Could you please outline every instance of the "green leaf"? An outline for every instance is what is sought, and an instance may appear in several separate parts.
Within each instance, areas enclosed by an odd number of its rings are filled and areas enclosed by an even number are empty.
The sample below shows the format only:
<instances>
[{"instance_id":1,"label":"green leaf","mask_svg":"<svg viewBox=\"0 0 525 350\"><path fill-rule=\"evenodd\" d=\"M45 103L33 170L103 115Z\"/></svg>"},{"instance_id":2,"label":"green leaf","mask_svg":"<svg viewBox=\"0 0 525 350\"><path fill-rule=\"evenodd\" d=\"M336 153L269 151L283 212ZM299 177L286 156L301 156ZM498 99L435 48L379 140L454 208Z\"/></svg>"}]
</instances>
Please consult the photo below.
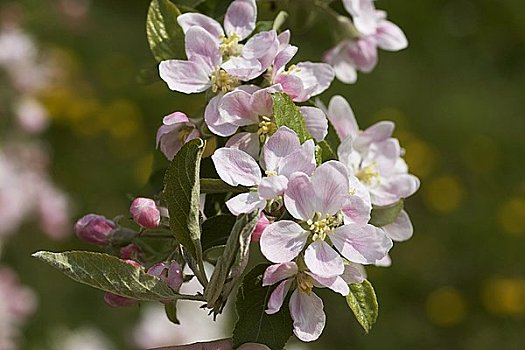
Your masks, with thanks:
<instances>
[{"instance_id":1,"label":"green leaf","mask_svg":"<svg viewBox=\"0 0 525 350\"><path fill-rule=\"evenodd\" d=\"M329 143L324 140L318 143L318 145L322 150L322 161L334 160L337 159L337 156L332 148Z\"/></svg>"},{"instance_id":2,"label":"green leaf","mask_svg":"<svg viewBox=\"0 0 525 350\"><path fill-rule=\"evenodd\" d=\"M175 300L182 296L172 290L168 285L158 278L150 275L142 268L133 266L120 259L110 255L92 252L74 251L60 253L56 253L44 251L40 251L33 254L33 256L59 270L72 279L76 281L107 292L134 299L141 300L158 301Z\"/></svg>"},{"instance_id":3,"label":"green leaf","mask_svg":"<svg viewBox=\"0 0 525 350\"><path fill-rule=\"evenodd\" d=\"M238 319L233 332L233 347L236 348L246 343L255 343L267 345L271 350L282 350L293 332L293 322L291 318L287 298L279 312L271 315L266 314L267 303L272 291L272 287L262 287L262 275L269 264L260 264L253 268L244 278L238 293L236 303L236 308Z\"/></svg>"},{"instance_id":4,"label":"green leaf","mask_svg":"<svg viewBox=\"0 0 525 350\"><path fill-rule=\"evenodd\" d=\"M350 292L346 297L347 304L353 312L357 320L364 329L367 334L370 331L378 316L378 304L374 289L369 281L365 280L360 284L349 284Z\"/></svg>"},{"instance_id":5,"label":"green leaf","mask_svg":"<svg viewBox=\"0 0 525 350\"><path fill-rule=\"evenodd\" d=\"M272 29L273 25L273 21L258 21L254 30L253 34L256 34L260 32L273 30Z\"/></svg>"},{"instance_id":6,"label":"green leaf","mask_svg":"<svg viewBox=\"0 0 525 350\"><path fill-rule=\"evenodd\" d=\"M216 193L240 193L247 192L250 190L246 187L242 186L231 186L219 179L212 179L204 178L200 180L201 192L209 194Z\"/></svg>"},{"instance_id":7,"label":"green leaf","mask_svg":"<svg viewBox=\"0 0 525 350\"><path fill-rule=\"evenodd\" d=\"M210 218L203 222L202 227L202 235L201 239L203 252L215 246L225 245L232 229L236 222L236 217L232 215L218 215Z\"/></svg>"},{"instance_id":8,"label":"green leaf","mask_svg":"<svg viewBox=\"0 0 525 350\"><path fill-rule=\"evenodd\" d=\"M158 62L165 60L184 57L184 35L181 28L177 22L177 18L181 13L175 4L167 0L152 0L148 10L146 26L146 32L148 41L152 54Z\"/></svg>"},{"instance_id":9,"label":"green leaf","mask_svg":"<svg viewBox=\"0 0 525 350\"><path fill-rule=\"evenodd\" d=\"M251 239L251 234L255 228L259 217L258 211L246 214L242 214L238 216L229 236L223 253L218 260L208 285L204 293L204 297L208 303L208 307L214 310L215 313L220 313L229 295L246 267L248 260L249 246Z\"/></svg>"},{"instance_id":10,"label":"green leaf","mask_svg":"<svg viewBox=\"0 0 525 350\"><path fill-rule=\"evenodd\" d=\"M194 139L185 144L176 155L165 173L163 197L166 202L170 217L169 223L171 231L177 239L196 260L197 262L202 261L202 250L200 240L201 235L199 218L200 212L199 208L200 200L200 184L199 177L201 157L205 147L205 142L200 139Z\"/></svg>"},{"instance_id":11,"label":"green leaf","mask_svg":"<svg viewBox=\"0 0 525 350\"><path fill-rule=\"evenodd\" d=\"M273 22L272 29L276 31L280 31L279 30L286 21L289 16L289 14L285 11L280 11L275 18Z\"/></svg>"},{"instance_id":12,"label":"green leaf","mask_svg":"<svg viewBox=\"0 0 525 350\"><path fill-rule=\"evenodd\" d=\"M372 210L370 224L371 224L377 227L381 227L392 223L396 220L402 210L404 206L404 202L401 198L401 200L391 205L379 207L380 206L374 206Z\"/></svg>"},{"instance_id":13,"label":"green leaf","mask_svg":"<svg viewBox=\"0 0 525 350\"><path fill-rule=\"evenodd\" d=\"M174 302L166 303L165 306L165 312L168 319L173 323L178 325L181 323L180 322L177 317L177 305L175 300Z\"/></svg>"},{"instance_id":14,"label":"green leaf","mask_svg":"<svg viewBox=\"0 0 525 350\"><path fill-rule=\"evenodd\" d=\"M321 165L323 160L323 150L319 144L315 146L315 158L317 166Z\"/></svg>"},{"instance_id":15,"label":"green leaf","mask_svg":"<svg viewBox=\"0 0 525 350\"><path fill-rule=\"evenodd\" d=\"M301 143L312 137L307 130L304 119L298 108L287 94L278 92L272 95L273 103L273 114L277 127L286 126L296 132L297 135Z\"/></svg>"}]
</instances>

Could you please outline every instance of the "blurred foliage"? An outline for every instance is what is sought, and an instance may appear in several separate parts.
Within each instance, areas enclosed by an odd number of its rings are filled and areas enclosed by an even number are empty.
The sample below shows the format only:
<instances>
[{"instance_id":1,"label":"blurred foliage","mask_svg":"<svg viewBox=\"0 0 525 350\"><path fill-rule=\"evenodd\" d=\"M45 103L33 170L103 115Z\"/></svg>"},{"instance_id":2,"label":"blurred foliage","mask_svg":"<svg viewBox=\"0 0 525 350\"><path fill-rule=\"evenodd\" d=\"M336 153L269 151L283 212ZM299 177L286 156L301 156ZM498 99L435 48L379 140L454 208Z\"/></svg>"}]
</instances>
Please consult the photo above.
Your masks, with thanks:
<instances>
[{"instance_id":1,"label":"blurred foliage","mask_svg":"<svg viewBox=\"0 0 525 350\"><path fill-rule=\"evenodd\" d=\"M381 52L379 65L372 74L361 74L356 85L348 86L336 82L323 99L326 103L331 95L342 94L348 98L363 128L380 119L393 119L410 168L423 181L420 191L406 203L416 229L413 239L394 248L392 268L368 268L379 299L380 315L372 332L366 336L346 307L344 298L323 290L328 323L321 340L311 345L312 349L466 349L517 349L525 347L525 170L523 163L525 153L525 2L521 0L431 0L407 1L379 0L376 6L387 11L390 19L402 27L410 40L410 48L398 53ZM148 49L145 32L146 0L92 0L89 12L83 17L65 16L59 0L19 0L28 29L44 46L55 49L63 58L66 82L42 96L54 120L46 136L54 152L53 172L55 180L74 197L76 215L94 211L109 217L127 212L131 196L153 194L145 185L151 171L167 165L160 152L153 152L156 131L164 115L179 109L189 114L200 113L202 96L181 96L169 91L161 81L142 86L135 77L146 67L154 78L155 62ZM29 257L36 250L92 249L75 239L52 243L28 225L4 247L3 260L15 267L22 281L36 290L40 300L38 312L26 329L25 349L43 349L50 330L64 324L69 326L96 325L112 338L121 349L129 348L129 332L139 312L137 308L111 310L103 303L101 292L81 286ZM319 60L321 53L332 45L326 20L308 18L305 28L292 34L292 42L300 47L297 60ZM260 20L273 19L278 9L261 10Z\"/></svg>"}]
</instances>

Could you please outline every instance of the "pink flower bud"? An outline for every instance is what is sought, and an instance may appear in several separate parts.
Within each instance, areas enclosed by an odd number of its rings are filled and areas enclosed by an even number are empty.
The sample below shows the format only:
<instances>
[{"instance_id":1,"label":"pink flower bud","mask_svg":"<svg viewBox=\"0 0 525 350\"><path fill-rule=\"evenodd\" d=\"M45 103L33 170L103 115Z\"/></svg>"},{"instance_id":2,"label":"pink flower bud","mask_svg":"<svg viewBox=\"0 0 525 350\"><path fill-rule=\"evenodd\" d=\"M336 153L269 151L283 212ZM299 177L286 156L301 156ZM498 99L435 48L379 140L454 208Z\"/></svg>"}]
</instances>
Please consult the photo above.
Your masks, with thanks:
<instances>
[{"instance_id":1,"label":"pink flower bud","mask_svg":"<svg viewBox=\"0 0 525 350\"><path fill-rule=\"evenodd\" d=\"M83 217L76 222L75 227L75 231L77 236L81 239L87 242L99 245L107 245L109 240L109 236L117 226L113 221L107 219L103 216L94 214L88 214Z\"/></svg>"},{"instance_id":2,"label":"pink flower bud","mask_svg":"<svg viewBox=\"0 0 525 350\"><path fill-rule=\"evenodd\" d=\"M130 259L135 258L141 253L141 249L136 245L134 244L130 244L120 249L120 253L119 255L121 259Z\"/></svg>"},{"instance_id":3,"label":"pink flower bud","mask_svg":"<svg viewBox=\"0 0 525 350\"><path fill-rule=\"evenodd\" d=\"M142 267L142 265L136 261L129 259L125 260L123 260L127 263L133 266L134 267Z\"/></svg>"},{"instance_id":4,"label":"pink flower bud","mask_svg":"<svg viewBox=\"0 0 525 350\"><path fill-rule=\"evenodd\" d=\"M160 222L160 212L154 201L152 199L139 197L132 202L130 209L130 213L136 223L145 228L155 228L159 226Z\"/></svg>"},{"instance_id":5,"label":"pink flower bud","mask_svg":"<svg viewBox=\"0 0 525 350\"><path fill-rule=\"evenodd\" d=\"M164 262L158 263L152 266L148 270L148 274L158 277L165 282L173 289L178 292L183 282L182 266L178 262L173 260L169 265Z\"/></svg>"},{"instance_id":6,"label":"pink flower bud","mask_svg":"<svg viewBox=\"0 0 525 350\"><path fill-rule=\"evenodd\" d=\"M136 300L132 299L114 294L112 293L106 292L104 295L104 300L106 304L112 307L125 307L137 304L139 302Z\"/></svg>"},{"instance_id":7,"label":"pink flower bud","mask_svg":"<svg viewBox=\"0 0 525 350\"><path fill-rule=\"evenodd\" d=\"M260 217L253 232L251 236L251 240L257 243L260 239L261 235L264 230L270 223L266 216L261 211Z\"/></svg>"}]
</instances>

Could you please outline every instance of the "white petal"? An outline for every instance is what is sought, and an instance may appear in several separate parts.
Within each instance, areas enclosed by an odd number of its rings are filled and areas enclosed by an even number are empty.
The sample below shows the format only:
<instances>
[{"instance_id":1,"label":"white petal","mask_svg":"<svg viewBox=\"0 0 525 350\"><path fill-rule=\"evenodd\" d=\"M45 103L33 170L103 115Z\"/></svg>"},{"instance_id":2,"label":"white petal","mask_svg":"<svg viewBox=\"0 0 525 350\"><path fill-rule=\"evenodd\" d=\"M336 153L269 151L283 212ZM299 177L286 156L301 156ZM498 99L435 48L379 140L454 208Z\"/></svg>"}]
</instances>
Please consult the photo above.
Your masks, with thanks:
<instances>
[{"instance_id":1,"label":"white petal","mask_svg":"<svg viewBox=\"0 0 525 350\"><path fill-rule=\"evenodd\" d=\"M291 176L288 183L288 187L285 193L284 200L286 208L293 217L299 220L307 220L313 217L315 210L315 191L312 183L306 174L296 173Z\"/></svg>"},{"instance_id":2,"label":"white petal","mask_svg":"<svg viewBox=\"0 0 525 350\"><path fill-rule=\"evenodd\" d=\"M272 285L286 279L296 275L298 270L297 264L294 262L288 262L284 263L271 265L265 270L263 277L263 281L262 285L265 286Z\"/></svg>"},{"instance_id":3,"label":"white petal","mask_svg":"<svg viewBox=\"0 0 525 350\"><path fill-rule=\"evenodd\" d=\"M303 106L299 108L300 112L303 116L305 121L305 125L307 129L317 142L323 141L328 132L328 122L326 116L322 110L318 108L309 106Z\"/></svg>"},{"instance_id":4,"label":"white petal","mask_svg":"<svg viewBox=\"0 0 525 350\"><path fill-rule=\"evenodd\" d=\"M293 221L283 220L271 224L264 230L261 236L260 243L261 252L269 261L276 263L283 263L291 261L300 253L307 241L309 234L310 233Z\"/></svg>"},{"instance_id":5,"label":"white petal","mask_svg":"<svg viewBox=\"0 0 525 350\"><path fill-rule=\"evenodd\" d=\"M263 147L262 158L265 170L270 171L276 171L283 160L286 156L298 150L301 146L298 138L294 131L286 127L281 127L268 139L267 143Z\"/></svg>"},{"instance_id":6,"label":"white petal","mask_svg":"<svg viewBox=\"0 0 525 350\"><path fill-rule=\"evenodd\" d=\"M274 314L278 312L281 308L292 283L292 280L285 280L278 285L273 291L268 301L267 308L265 311L268 314Z\"/></svg>"},{"instance_id":7,"label":"white petal","mask_svg":"<svg viewBox=\"0 0 525 350\"><path fill-rule=\"evenodd\" d=\"M238 149L247 153L255 159L258 159L260 146L259 143L259 136L255 133L242 132L232 136L226 143L225 146L226 147Z\"/></svg>"},{"instance_id":8,"label":"white petal","mask_svg":"<svg viewBox=\"0 0 525 350\"><path fill-rule=\"evenodd\" d=\"M226 93L221 100L218 109L221 117L221 121L233 124L240 126L244 126L252 124L257 124L259 120L257 115L253 113L250 104L251 94L237 88L236 90Z\"/></svg>"},{"instance_id":9,"label":"white petal","mask_svg":"<svg viewBox=\"0 0 525 350\"><path fill-rule=\"evenodd\" d=\"M214 69L217 66L221 64L222 56L219 46L212 35L203 28L194 26L190 28L186 34L185 39L185 47L188 60L194 62L199 59L202 59L208 66L210 71Z\"/></svg>"},{"instance_id":10,"label":"white petal","mask_svg":"<svg viewBox=\"0 0 525 350\"><path fill-rule=\"evenodd\" d=\"M210 73L207 69L207 67L194 62L177 60L168 60L166 61L162 61L159 65L159 74L162 80L166 82L168 86L171 90L188 94L193 93L199 93L207 90L212 85L209 76Z\"/></svg>"},{"instance_id":11,"label":"white petal","mask_svg":"<svg viewBox=\"0 0 525 350\"><path fill-rule=\"evenodd\" d=\"M221 66L228 74L237 78L242 81L248 81L253 79L261 75L264 69L258 59L254 59L256 58L250 59L242 57L232 57L228 59L228 61L224 62Z\"/></svg>"},{"instance_id":12,"label":"white petal","mask_svg":"<svg viewBox=\"0 0 525 350\"><path fill-rule=\"evenodd\" d=\"M257 192L249 192L240 194L230 199L225 204L233 215L237 216L243 213L250 213L257 210L263 210L266 205L266 201L260 198Z\"/></svg>"},{"instance_id":13,"label":"white petal","mask_svg":"<svg viewBox=\"0 0 525 350\"><path fill-rule=\"evenodd\" d=\"M279 175L273 176L263 178L258 186L258 190L260 197L269 200L274 199L283 194L287 188L288 180L285 176Z\"/></svg>"},{"instance_id":14,"label":"white petal","mask_svg":"<svg viewBox=\"0 0 525 350\"><path fill-rule=\"evenodd\" d=\"M349 190L348 173L345 167L341 162L335 161L329 161L324 163L316 169L312 176L311 180L316 194L315 200L316 202L316 211L324 214L333 215L342 208L346 202L349 195Z\"/></svg>"},{"instance_id":15,"label":"white petal","mask_svg":"<svg viewBox=\"0 0 525 350\"><path fill-rule=\"evenodd\" d=\"M354 138L358 135L359 129L354 113L351 107L345 98L339 95L337 95L331 98L329 103L327 116L336 131L337 135L339 136L340 140L343 140L350 136Z\"/></svg>"},{"instance_id":16,"label":"white petal","mask_svg":"<svg viewBox=\"0 0 525 350\"><path fill-rule=\"evenodd\" d=\"M404 49L408 46L408 41L404 33L398 26L393 23L389 21L381 21L377 29L376 39L379 47L385 50L392 51L398 51Z\"/></svg>"},{"instance_id":17,"label":"white petal","mask_svg":"<svg viewBox=\"0 0 525 350\"><path fill-rule=\"evenodd\" d=\"M341 276L343 279L347 284L354 283L362 283L367 277L366 271L363 265L350 262L345 263L345 269L343 274Z\"/></svg>"},{"instance_id":18,"label":"white petal","mask_svg":"<svg viewBox=\"0 0 525 350\"><path fill-rule=\"evenodd\" d=\"M407 240L411 238L413 234L413 227L409 217L406 211L402 210L397 218L393 223L383 226L382 228L386 233L392 240L401 242Z\"/></svg>"},{"instance_id":19,"label":"white petal","mask_svg":"<svg viewBox=\"0 0 525 350\"><path fill-rule=\"evenodd\" d=\"M259 183L261 179L261 171L257 163L251 156L244 152L237 149L227 148L223 147L216 150L212 156L212 158L215 168L221 179L232 186L242 185L245 186L253 186Z\"/></svg>"},{"instance_id":20,"label":"white petal","mask_svg":"<svg viewBox=\"0 0 525 350\"><path fill-rule=\"evenodd\" d=\"M211 132L217 135L222 136L229 136L234 134L237 130L239 126L224 121L219 112L218 108L222 99L223 95L221 93L211 99L205 109L204 117L206 124Z\"/></svg>"},{"instance_id":21,"label":"white petal","mask_svg":"<svg viewBox=\"0 0 525 350\"><path fill-rule=\"evenodd\" d=\"M303 102L314 96L318 95L324 91L329 87L335 76L334 70L330 65L323 63L301 62L296 67L289 75L294 75L300 78L303 84L304 89L303 94L294 100L297 102Z\"/></svg>"},{"instance_id":22,"label":"white petal","mask_svg":"<svg viewBox=\"0 0 525 350\"><path fill-rule=\"evenodd\" d=\"M286 156L279 164L277 172L280 174L290 178L293 173L300 172L309 175L316 169L315 150L315 145L313 140L307 140L298 150Z\"/></svg>"},{"instance_id":23,"label":"white petal","mask_svg":"<svg viewBox=\"0 0 525 350\"><path fill-rule=\"evenodd\" d=\"M218 22L211 18L202 14L198 13L185 13L178 16L177 19L178 24L182 27L183 32L186 33L191 27L195 26L203 28L207 31L215 38L217 42L221 42L220 41L219 37L224 35L222 27Z\"/></svg>"},{"instance_id":24,"label":"white petal","mask_svg":"<svg viewBox=\"0 0 525 350\"><path fill-rule=\"evenodd\" d=\"M339 276L329 277L321 277L316 275L312 273L308 273L317 283L321 287L326 287L344 296L349 295L349 287L347 283L343 278Z\"/></svg>"},{"instance_id":25,"label":"white petal","mask_svg":"<svg viewBox=\"0 0 525 350\"><path fill-rule=\"evenodd\" d=\"M252 33L255 28L257 15L257 8L255 0L235 0L229 6L225 15L224 26L227 36L231 36L235 34L239 35L241 40L245 39L248 35Z\"/></svg>"},{"instance_id":26,"label":"white petal","mask_svg":"<svg viewBox=\"0 0 525 350\"><path fill-rule=\"evenodd\" d=\"M354 263L367 264L373 264L384 257L392 247L393 243L382 230L371 225L349 224L336 228L330 236L335 247L345 258Z\"/></svg>"},{"instance_id":27,"label":"white petal","mask_svg":"<svg viewBox=\"0 0 525 350\"><path fill-rule=\"evenodd\" d=\"M326 316L323 309L324 306L322 300L314 293L307 294L296 289L292 294L289 305L290 307L290 312L293 320L294 334L301 340L305 342L313 341L319 338L324 328L326 321Z\"/></svg>"},{"instance_id":28,"label":"white petal","mask_svg":"<svg viewBox=\"0 0 525 350\"><path fill-rule=\"evenodd\" d=\"M271 31L261 32L257 34L250 38L244 46L242 50L242 56L249 59L255 58L261 63L261 67L262 71L266 70L271 64L274 60L277 54L279 47L279 43L276 32L272 29Z\"/></svg>"},{"instance_id":29,"label":"white petal","mask_svg":"<svg viewBox=\"0 0 525 350\"><path fill-rule=\"evenodd\" d=\"M311 272L321 277L333 277L342 274L344 270L344 264L340 255L324 241L318 239L309 245L304 254L304 258L306 265Z\"/></svg>"}]
</instances>

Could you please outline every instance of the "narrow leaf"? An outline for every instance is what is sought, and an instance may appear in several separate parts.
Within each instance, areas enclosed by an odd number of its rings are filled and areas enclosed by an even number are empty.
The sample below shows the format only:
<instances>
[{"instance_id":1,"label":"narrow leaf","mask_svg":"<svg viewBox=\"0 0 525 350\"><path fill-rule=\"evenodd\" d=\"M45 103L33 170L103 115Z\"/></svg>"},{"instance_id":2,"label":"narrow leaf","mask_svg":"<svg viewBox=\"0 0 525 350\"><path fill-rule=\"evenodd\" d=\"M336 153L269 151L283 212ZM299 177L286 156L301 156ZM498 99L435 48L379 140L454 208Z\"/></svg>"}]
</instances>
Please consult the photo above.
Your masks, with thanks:
<instances>
[{"instance_id":1,"label":"narrow leaf","mask_svg":"<svg viewBox=\"0 0 525 350\"><path fill-rule=\"evenodd\" d=\"M272 287L262 287L262 275L269 264L260 264L253 268L244 278L237 295L236 308L238 319L233 332L233 347L236 348L246 343L255 343L267 345L271 350L282 350L293 332L293 322L291 318L288 303L288 297L285 301L279 312L269 316L265 311L272 289Z\"/></svg>"},{"instance_id":2,"label":"narrow leaf","mask_svg":"<svg viewBox=\"0 0 525 350\"><path fill-rule=\"evenodd\" d=\"M371 224L377 227L381 227L392 223L396 220L402 210L404 206L403 199L391 205L379 207L380 206L374 206L371 215L370 225Z\"/></svg>"},{"instance_id":3,"label":"narrow leaf","mask_svg":"<svg viewBox=\"0 0 525 350\"><path fill-rule=\"evenodd\" d=\"M350 292L346 298L347 304L353 312L357 320L362 326L366 333L370 331L378 316L378 305L374 289L369 281L365 280L360 284L349 284Z\"/></svg>"},{"instance_id":4,"label":"narrow leaf","mask_svg":"<svg viewBox=\"0 0 525 350\"><path fill-rule=\"evenodd\" d=\"M165 306L165 312L168 319L173 323L178 325L181 323L180 322L177 317L177 305L175 300L174 302L166 303Z\"/></svg>"},{"instance_id":5,"label":"narrow leaf","mask_svg":"<svg viewBox=\"0 0 525 350\"><path fill-rule=\"evenodd\" d=\"M116 257L105 254L91 252L75 251L57 253L41 251L33 254L33 256L59 270L72 279L76 281L107 292L134 299L141 300L160 301L175 300L181 296L171 289L168 285L158 278L147 274L143 268L135 267Z\"/></svg>"},{"instance_id":6,"label":"narrow leaf","mask_svg":"<svg viewBox=\"0 0 525 350\"><path fill-rule=\"evenodd\" d=\"M205 178L200 180L201 192L206 194L221 193L230 193L228 192L236 193L240 193L247 192L250 190L243 186L231 186L219 179L211 179Z\"/></svg>"},{"instance_id":7,"label":"narrow leaf","mask_svg":"<svg viewBox=\"0 0 525 350\"><path fill-rule=\"evenodd\" d=\"M168 0L152 0L148 10L146 26L146 32L149 45L153 55L158 62L165 60L184 57L184 35L181 28L177 22L177 17L181 14L177 6Z\"/></svg>"},{"instance_id":8,"label":"narrow leaf","mask_svg":"<svg viewBox=\"0 0 525 350\"><path fill-rule=\"evenodd\" d=\"M337 156L334 151L330 145L327 141L324 140L320 142L319 141L318 145L322 150L322 160L324 161L333 160L337 159Z\"/></svg>"},{"instance_id":9,"label":"narrow leaf","mask_svg":"<svg viewBox=\"0 0 525 350\"><path fill-rule=\"evenodd\" d=\"M170 217L169 225L173 233L178 240L195 259L199 263L202 259L202 250L200 240L201 235L199 218L200 212L199 208L200 184L199 178L200 164L201 157L204 150L205 142L200 139L196 139L190 141L184 145L174 158L165 174L163 198L166 202Z\"/></svg>"},{"instance_id":10,"label":"narrow leaf","mask_svg":"<svg viewBox=\"0 0 525 350\"><path fill-rule=\"evenodd\" d=\"M272 95L273 103L273 114L277 127L286 126L296 132L297 135L302 143L312 137L307 130L304 119L298 108L287 94L278 92Z\"/></svg>"}]
</instances>

